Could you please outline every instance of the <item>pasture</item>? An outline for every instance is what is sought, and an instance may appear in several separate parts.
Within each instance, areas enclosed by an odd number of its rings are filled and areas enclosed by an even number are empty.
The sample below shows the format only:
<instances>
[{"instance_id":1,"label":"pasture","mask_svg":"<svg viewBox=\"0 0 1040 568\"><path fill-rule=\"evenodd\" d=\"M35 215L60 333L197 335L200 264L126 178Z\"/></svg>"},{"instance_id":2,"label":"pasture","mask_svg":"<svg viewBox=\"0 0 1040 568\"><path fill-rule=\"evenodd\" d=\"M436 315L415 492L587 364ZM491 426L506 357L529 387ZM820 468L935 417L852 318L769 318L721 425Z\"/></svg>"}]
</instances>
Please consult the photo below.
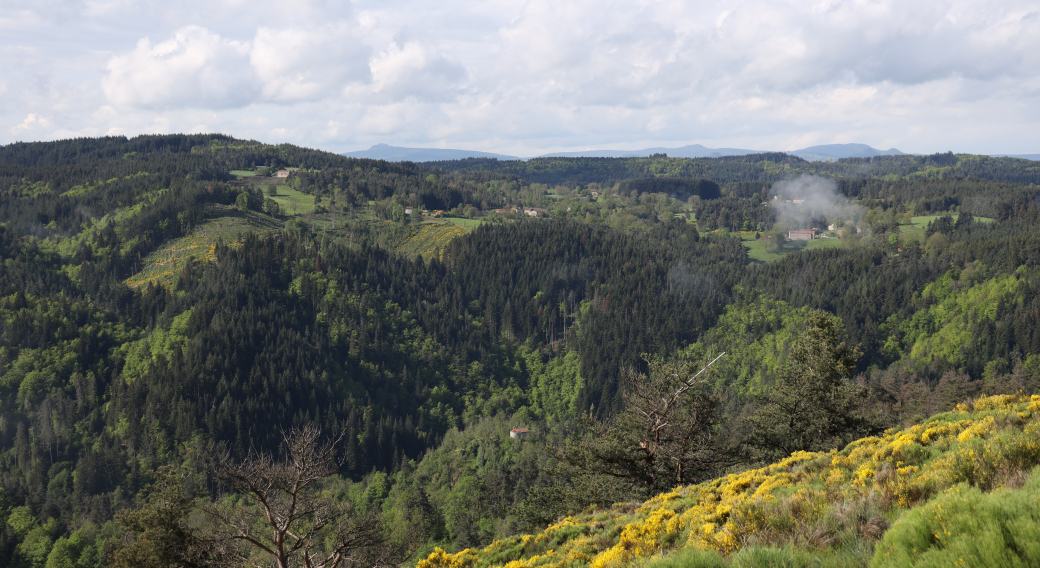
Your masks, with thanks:
<instances>
[{"instance_id":1,"label":"pasture","mask_svg":"<svg viewBox=\"0 0 1040 568\"><path fill-rule=\"evenodd\" d=\"M272 196L268 196L265 191L265 197L269 197L280 205L284 214L293 216L305 214L313 212L315 207L314 196L306 194L291 188L286 185L276 185L276 195Z\"/></svg>"},{"instance_id":2,"label":"pasture","mask_svg":"<svg viewBox=\"0 0 1040 568\"><path fill-rule=\"evenodd\" d=\"M842 245L841 241L836 238L821 238L804 241L786 241L779 250L772 251L768 249L768 241L764 239L755 240L753 235L746 238L742 235L742 243L748 250L748 254L752 261L763 262L779 259L790 253L799 251L838 247Z\"/></svg>"}]
</instances>

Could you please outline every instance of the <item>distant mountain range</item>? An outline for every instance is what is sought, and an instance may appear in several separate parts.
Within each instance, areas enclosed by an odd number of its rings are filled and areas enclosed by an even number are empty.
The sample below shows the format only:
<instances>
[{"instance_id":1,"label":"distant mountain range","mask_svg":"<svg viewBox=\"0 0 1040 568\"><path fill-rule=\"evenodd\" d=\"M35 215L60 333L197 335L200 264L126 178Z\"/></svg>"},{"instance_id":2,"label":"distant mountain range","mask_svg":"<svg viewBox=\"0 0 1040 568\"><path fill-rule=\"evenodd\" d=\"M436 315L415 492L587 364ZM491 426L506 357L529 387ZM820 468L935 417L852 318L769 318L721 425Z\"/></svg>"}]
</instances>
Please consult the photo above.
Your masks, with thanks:
<instances>
[{"instance_id":1,"label":"distant mountain range","mask_svg":"<svg viewBox=\"0 0 1040 568\"><path fill-rule=\"evenodd\" d=\"M1025 159L1029 160L1040 161L1040 154L1021 154L1017 155L1003 154L990 154L991 157L1007 157Z\"/></svg>"},{"instance_id":2,"label":"distant mountain range","mask_svg":"<svg viewBox=\"0 0 1040 568\"><path fill-rule=\"evenodd\" d=\"M496 158L500 160L519 160L519 157L477 151L453 149L419 148L396 147L385 144L377 144L366 150L344 153L343 156L360 158L379 159L390 161L404 161L421 162L463 159L472 157L479 158Z\"/></svg>"},{"instance_id":3,"label":"distant mountain range","mask_svg":"<svg viewBox=\"0 0 1040 568\"><path fill-rule=\"evenodd\" d=\"M693 158L756 154L766 152L766 151L726 148L709 148L699 144L695 144L676 148L668 148L660 147L629 151L619 150L592 150L569 152L562 152L546 154L538 157L645 157L655 154L664 153L670 157Z\"/></svg>"},{"instance_id":4,"label":"distant mountain range","mask_svg":"<svg viewBox=\"0 0 1040 568\"><path fill-rule=\"evenodd\" d=\"M882 151L864 144L849 143L851 144L834 144L813 146L804 149L787 152L789 154L797 156L810 161L821 161L831 159L835 160L843 158L858 157L869 157L889 155L907 155L894 148Z\"/></svg>"},{"instance_id":5,"label":"distant mountain range","mask_svg":"<svg viewBox=\"0 0 1040 568\"><path fill-rule=\"evenodd\" d=\"M518 160L523 159L515 156L459 149L413 148L391 146L386 144L377 144L366 150L344 153L343 156L394 161L428 162L472 158L496 158L500 160ZM637 150L591 150L549 153L537 157L646 157L656 154L666 154L670 157L693 158L745 155L763 153L768 151L731 148L709 148L699 144L694 144L673 148L656 147ZM908 155L897 149L879 150L864 144L849 143L851 144L834 144L814 146L785 153L811 161L834 160L853 157L869 157L891 155ZM1018 155L994 154L993 157L1011 157L1034 160L1040 160L1040 154L1022 154Z\"/></svg>"}]
</instances>

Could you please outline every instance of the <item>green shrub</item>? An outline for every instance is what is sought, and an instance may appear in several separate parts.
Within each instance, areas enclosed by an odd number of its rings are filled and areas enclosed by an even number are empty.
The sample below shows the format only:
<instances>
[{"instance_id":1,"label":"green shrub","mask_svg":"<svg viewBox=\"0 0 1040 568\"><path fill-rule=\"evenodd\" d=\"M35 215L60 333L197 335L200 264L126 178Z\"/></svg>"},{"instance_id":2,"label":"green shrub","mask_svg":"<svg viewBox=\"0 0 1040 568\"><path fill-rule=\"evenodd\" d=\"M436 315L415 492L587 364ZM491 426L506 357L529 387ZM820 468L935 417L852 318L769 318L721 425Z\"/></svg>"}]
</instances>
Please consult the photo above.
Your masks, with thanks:
<instances>
[{"instance_id":1,"label":"green shrub","mask_svg":"<svg viewBox=\"0 0 1040 568\"><path fill-rule=\"evenodd\" d=\"M935 499L904 514L885 535L875 552L871 567L908 567L989 566L1022 567L1040 565L1040 468L1035 468L1021 489L1003 489L988 493L963 483L953 487Z\"/></svg>"},{"instance_id":2,"label":"green shrub","mask_svg":"<svg viewBox=\"0 0 1040 568\"><path fill-rule=\"evenodd\" d=\"M706 551L689 548L672 555L660 558L653 559L645 565L645 568L723 568L727 566L726 562L722 558L716 551Z\"/></svg>"},{"instance_id":3,"label":"green shrub","mask_svg":"<svg viewBox=\"0 0 1040 568\"><path fill-rule=\"evenodd\" d=\"M760 567L783 568L804 568L815 567L824 565L819 559L805 552L788 546L781 547L767 546L750 546L741 549L731 556L732 567L741 568L755 568Z\"/></svg>"}]
</instances>

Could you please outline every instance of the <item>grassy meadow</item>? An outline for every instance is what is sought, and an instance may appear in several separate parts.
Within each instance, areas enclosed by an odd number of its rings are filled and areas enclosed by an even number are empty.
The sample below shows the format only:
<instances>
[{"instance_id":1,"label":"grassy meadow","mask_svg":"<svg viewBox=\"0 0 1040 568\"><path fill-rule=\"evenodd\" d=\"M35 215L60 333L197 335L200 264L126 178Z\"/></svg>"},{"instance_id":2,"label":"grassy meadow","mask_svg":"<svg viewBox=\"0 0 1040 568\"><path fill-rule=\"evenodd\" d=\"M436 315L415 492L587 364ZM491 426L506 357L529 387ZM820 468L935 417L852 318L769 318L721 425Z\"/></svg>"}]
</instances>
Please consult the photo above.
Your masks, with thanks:
<instances>
[{"instance_id":1,"label":"grassy meadow","mask_svg":"<svg viewBox=\"0 0 1040 568\"><path fill-rule=\"evenodd\" d=\"M265 196L270 198L279 204L286 215L296 215L312 213L315 207L314 196L300 192L286 185L276 185L276 195L270 196L265 194Z\"/></svg>"},{"instance_id":2,"label":"grassy meadow","mask_svg":"<svg viewBox=\"0 0 1040 568\"><path fill-rule=\"evenodd\" d=\"M788 241L778 250L773 251L768 248L769 242L763 238L755 240L753 232L749 235L741 234L742 243L748 250L748 255L753 261L766 262L784 257L790 253L805 250L811 250L823 248L841 247L841 241L836 238L821 238L805 241Z\"/></svg>"}]
</instances>

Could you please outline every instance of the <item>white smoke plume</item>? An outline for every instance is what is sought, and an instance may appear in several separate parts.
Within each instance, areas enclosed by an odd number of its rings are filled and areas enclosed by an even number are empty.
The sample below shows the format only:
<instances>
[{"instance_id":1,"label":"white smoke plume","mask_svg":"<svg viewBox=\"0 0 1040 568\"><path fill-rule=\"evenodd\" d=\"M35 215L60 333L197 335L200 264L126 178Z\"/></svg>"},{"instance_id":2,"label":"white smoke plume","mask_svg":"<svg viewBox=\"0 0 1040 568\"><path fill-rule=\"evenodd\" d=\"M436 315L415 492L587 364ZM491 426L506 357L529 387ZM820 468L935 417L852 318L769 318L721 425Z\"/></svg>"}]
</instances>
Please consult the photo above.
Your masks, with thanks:
<instances>
[{"instance_id":1,"label":"white smoke plume","mask_svg":"<svg viewBox=\"0 0 1040 568\"><path fill-rule=\"evenodd\" d=\"M858 224L865 214L865 209L837 192L837 185L832 179L813 175L804 175L792 180L778 182L772 186L770 204L777 213L777 228L783 230L813 228L826 229L829 224L839 224L843 221L847 224Z\"/></svg>"}]
</instances>

